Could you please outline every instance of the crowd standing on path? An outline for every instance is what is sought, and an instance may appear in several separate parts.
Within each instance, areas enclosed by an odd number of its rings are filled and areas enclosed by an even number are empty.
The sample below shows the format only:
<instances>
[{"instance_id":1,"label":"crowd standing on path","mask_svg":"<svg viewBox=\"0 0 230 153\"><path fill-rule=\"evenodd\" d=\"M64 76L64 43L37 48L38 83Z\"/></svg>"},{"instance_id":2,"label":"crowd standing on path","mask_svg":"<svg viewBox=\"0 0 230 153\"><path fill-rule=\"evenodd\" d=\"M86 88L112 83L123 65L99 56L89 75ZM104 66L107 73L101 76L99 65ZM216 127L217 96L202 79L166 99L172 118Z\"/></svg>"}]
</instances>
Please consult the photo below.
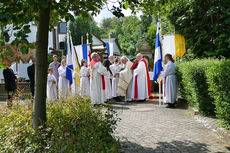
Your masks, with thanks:
<instances>
[{"instance_id":1,"label":"crowd standing on path","mask_svg":"<svg viewBox=\"0 0 230 153\"><path fill-rule=\"evenodd\" d=\"M89 64L84 58L81 62L80 72L78 73L73 70L73 80L75 80L75 76L79 75L80 79L80 84L79 88L75 82L71 85L69 80L66 77L66 69L67 69L65 56L62 57L61 64L56 60L58 59L57 55L53 55L53 62L49 64L47 79L47 99L50 101L54 101L61 98L67 98L67 96L77 94L83 97L87 97L91 98L93 105L98 104L104 104L111 99L113 99L117 101L121 101L121 98L127 101L144 101L151 96L151 86L150 79L147 62L140 53L136 55L136 61L133 63L125 56L115 58L111 56L104 60L103 65L98 54L94 52L90 55L92 59ZM166 54L164 59L165 65L164 70L158 74L160 78L165 78L166 81L165 86L166 101L169 108L174 107L175 102L177 98L177 88L176 65L173 60L172 55ZM7 68L3 71L5 80L5 88L8 94L8 100L12 98L12 96L15 92L16 88L16 82L15 84L17 78L12 69L10 68L11 64L10 62L6 63ZM35 58L32 59L33 64L27 68L28 75L30 79L32 96L34 96L34 86Z\"/></svg>"}]
</instances>

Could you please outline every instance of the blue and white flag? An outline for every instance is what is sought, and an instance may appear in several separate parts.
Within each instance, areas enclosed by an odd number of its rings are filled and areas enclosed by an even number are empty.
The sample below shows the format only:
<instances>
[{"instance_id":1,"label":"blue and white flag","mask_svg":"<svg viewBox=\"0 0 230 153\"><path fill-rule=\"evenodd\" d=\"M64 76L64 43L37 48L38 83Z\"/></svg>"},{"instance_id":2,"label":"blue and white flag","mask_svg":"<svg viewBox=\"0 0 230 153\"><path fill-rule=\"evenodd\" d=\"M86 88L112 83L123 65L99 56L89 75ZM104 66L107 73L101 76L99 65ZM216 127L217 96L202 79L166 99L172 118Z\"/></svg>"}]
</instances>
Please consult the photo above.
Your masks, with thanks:
<instances>
[{"instance_id":1,"label":"blue and white flag","mask_svg":"<svg viewBox=\"0 0 230 153\"><path fill-rule=\"evenodd\" d=\"M109 42L106 42L106 45L108 56L110 56L110 46Z\"/></svg>"},{"instance_id":2,"label":"blue and white flag","mask_svg":"<svg viewBox=\"0 0 230 153\"><path fill-rule=\"evenodd\" d=\"M158 74L163 70L162 63L162 54L161 39L161 27L159 19L157 22L157 27L156 38L155 47L154 62L154 69L153 78L156 82L158 79Z\"/></svg>"},{"instance_id":3,"label":"blue and white flag","mask_svg":"<svg viewBox=\"0 0 230 153\"><path fill-rule=\"evenodd\" d=\"M66 53L67 57L66 58L66 66L67 64L66 71L66 78L70 81L71 85L73 81L72 78L73 67L72 58L72 54L70 40L69 31L67 31L67 40Z\"/></svg>"},{"instance_id":4,"label":"blue and white flag","mask_svg":"<svg viewBox=\"0 0 230 153\"><path fill-rule=\"evenodd\" d=\"M89 55L90 50L89 45L85 44L80 45L74 46L76 51L79 63L81 63L81 60L84 59L88 62L89 65L90 59L89 57L90 53Z\"/></svg>"}]
</instances>

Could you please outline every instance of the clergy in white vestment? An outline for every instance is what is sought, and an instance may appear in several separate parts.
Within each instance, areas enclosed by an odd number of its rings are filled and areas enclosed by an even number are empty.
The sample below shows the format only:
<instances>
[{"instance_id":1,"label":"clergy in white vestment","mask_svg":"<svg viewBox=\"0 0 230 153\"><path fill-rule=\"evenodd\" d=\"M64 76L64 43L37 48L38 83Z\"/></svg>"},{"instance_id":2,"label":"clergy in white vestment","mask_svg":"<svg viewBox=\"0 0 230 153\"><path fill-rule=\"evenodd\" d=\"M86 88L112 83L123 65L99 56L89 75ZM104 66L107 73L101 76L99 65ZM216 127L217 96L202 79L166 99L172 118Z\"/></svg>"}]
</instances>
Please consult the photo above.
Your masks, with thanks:
<instances>
[{"instance_id":1,"label":"clergy in white vestment","mask_svg":"<svg viewBox=\"0 0 230 153\"><path fill-rule=\"evenodd\" d=\"M111 66L114 62L114 58L113 55L110 55L108 58L109 62L110 60L110 64Z\"/></svg>"},{"instance_id":2,"label":"clergy in white vestment","mask_svg":"<svg viewBox=\"0 0 230 153\"><path fill-rule=\"evenodd\" d=\"M89 79L90 73L88 68L87 67L87 61L84 59L82 59L81 63L80 78L80 93L82 97L85 96L90 97L90 84Z\"/></svg>"},{"instance_id":3,"label":"clergy in white vestment","mask_svg":"<svg viewBox=\"0 0 230 153\"><path fill-rule=\"evenodd\" d=\"M119 59L117 57L114 62L114 64L110 65L110 69L112 73L113 77L112 78L112 97L114 98L118 97L117 90L118 83L119 79L119 73L122 68L119 63Z\"/></svg>"},{"instance_id":4,"label":"clergy in white vestment","mask_svg":"<svg viewBox=\"0 0 230 153\"><path fill-rule=\"evenodd\" d=\"M57 82L56 78L53 74L53 69L51 66L48 70L49 74L48 72L47 83L47 98L49 101L53 101L57 99L57 89L56 91L57 87Z\"/></svg>"},{"instance_id":5,"label":"clergy in white vestment","mask_svg":"<svg viewBox=\"0 0 230 153\"><path fill-rule=\"evenodd\" d=\"M133 75L133 80L132 95L132 99L134 99L142 101L146 100L151 94L151 85L149 76L148 67L146 62L141 53L137 54L136 58L138 62L138 65L136 69L134 70Z\"/></svg>"},{"instance_id":6,"label":"clergy in white vestment","mask_svg":"<svg viewBox=\"0 0 230 153\"><path fill-rule=\"evenodd\" d=\"M110 67L111 64L109 60L107 58L103 63L104 66L107 70L105 77L105 90L106 100L113 98L112 97L112 92L111 83L112 73L109 67Z\"/></svg>"},{"instance_id":7,"label":"clergy in white vestment","mask_svg":"<svg viewBox=\"0 0 230 153\"><path fill-rule=\"evenodd\" d=\"M66 75L66 63L65 59L62 59L61 64L61 65L58 69L59 76L59 80L58 85L59 89L58 93L59 99L62 98L66 98L68 96L69 86L70 82L69 84L69 80L67 80Z\"/></svg>"},{"instance_id":8,"label":"clergy in white vestment","mask_svg":"<svg viewBox=\"0 0 230 153\"><path fill-rule=\"evenodd\" d=\"M131 101L132 99L132 80L133 76L131 68L133 64L126 56L122 56L121 58L121 62L124 64L125 68L125 69L120 72L119 75L119 79L117 93L122 96L125 96L126 100L127 101Z\"/></svg>"},{"instance_id":9,"label":"clergy in white vestment","mask_svg":"<svg viewBox=\"0 0 230 153\"><path fill-rule=\"evenodd\" d=\"M165 78L166 83L165 88L166 101L167 105L166 107L169 108L174 107L175 102L177 98L177 89L178 87L177 82L176 69L176 64L174 62L171 54L166 54L164 59L165 63L165 67L164 67L163 71L160 72L160 76L161 78Z\"/></svg>"},{"instance_id":10,"label":"clergy in white vestment","mask_svg":"<svg viewBox=\"0 0 230 153\"><path fill-rule=\"evenodd\" d=\"M105 76L107 71L106 69L99 60L99 55L96 53L92 53L91 57L92 59L92 60L89 65L90 67L90 95L92 102L92 104L106 104L104 103L106 99L105 96L105 81L104 74Z\"/></svg>"}]
</instances>

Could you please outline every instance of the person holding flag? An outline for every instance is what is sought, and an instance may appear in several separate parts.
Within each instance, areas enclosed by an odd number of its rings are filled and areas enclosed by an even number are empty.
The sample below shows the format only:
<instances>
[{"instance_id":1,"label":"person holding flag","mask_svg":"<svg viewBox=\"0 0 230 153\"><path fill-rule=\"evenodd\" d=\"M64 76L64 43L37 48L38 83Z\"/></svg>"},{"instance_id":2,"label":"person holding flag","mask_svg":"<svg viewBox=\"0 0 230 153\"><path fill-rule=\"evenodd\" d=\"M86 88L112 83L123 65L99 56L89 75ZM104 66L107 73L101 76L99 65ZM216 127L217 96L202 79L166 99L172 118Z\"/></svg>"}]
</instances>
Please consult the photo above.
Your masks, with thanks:
<instances>
[{"instance_id":1,"label":"person holding flag","mask_svg":"<svg viewBox=\"0 0 230 153\"><path fill-rule=\"evenodd\" d=\"M159 95L161 91L160 92L161 82L157 79L159 79L159 77L166 80L166 82L163 81L163 85L164 87L163 89L165 94L163 95L166 103L167 103L167 108L171 108L174 107L175 102L177 98L177 78L175 74L176 74L176 66L174 62L173 63L173 58L171 54L166 54L164 60L165 66L163 70L162 61L162 56L161 37L161 29L160 22L158 19L157 25L157 29L155 47L154 68L154 70L153 79L157 82L159 82Z\"/></svg>"},{"instance_id":2,"label":"person holding flag","mask_svg":"<svg viewBox=\"0 0 230 153\"><path fill-rule=\"evenodd\" d=\"M65 59L62 59L61 64L61 65L58 69L59 77L58 86L59 88L58 93L59 99L62 98L66 98L68 96L69 86L69 82L66 76L66 69L67 71L66 63Z\"/></svg>"},{"instance_id":3,"label":"person holding flag","mask_svg":"<svg viewBox=\"0 0 230 153\"><path fill-rule=\"evenodd\" d=\"M89 78L90 74L89 73L89 69L87 67L87 61L84 59L83 58L81 62L80 77L80 94L83 98L84 96L89 97L90 95L90 85Z\"/></svg>"},{"instance_id":4,"label":"person holding flag","mask_svg":"<svg viewBox=\"0 0 230 153\"><path fill-rule=\"evenodd\" d=\"M78 94L79 94L80 80L80 68L77 55L76 51L73 44L71 34L69 30L69 37L71 52L71 58L73 67L72 74L72 83L71 87L72 93L73 95Z\"/></svg>"},{"instance_id":5,"label":"person holding flag","mask_svg":"<svg viewBox=\"0 0 230 153\"><path fill-rule=\"evenodd\" d=\"M159 76L162 78L166 78L165 91L166 100L167 106L165 107L169 108L173 108L175 107L174 105L177 98L177 83L176 68L176 64L174 62L173 58L171 54L166 54L164 59L165 65L163 71L161 71Z\"/></svg>"}]
</instances>

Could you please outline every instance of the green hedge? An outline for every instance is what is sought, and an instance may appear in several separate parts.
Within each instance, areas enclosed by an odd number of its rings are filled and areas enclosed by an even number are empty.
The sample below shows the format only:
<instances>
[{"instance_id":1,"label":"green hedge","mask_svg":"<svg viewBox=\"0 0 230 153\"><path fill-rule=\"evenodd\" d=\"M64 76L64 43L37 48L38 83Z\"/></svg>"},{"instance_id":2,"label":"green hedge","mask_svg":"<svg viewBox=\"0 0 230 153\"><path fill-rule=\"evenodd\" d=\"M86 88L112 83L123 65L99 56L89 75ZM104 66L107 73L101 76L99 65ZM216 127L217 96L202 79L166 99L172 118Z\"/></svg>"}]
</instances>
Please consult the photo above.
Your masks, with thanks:
<instances>
[{"instance_id":1,"label":"green hedge","mask_svg":"<svg viewBox=\"0 0 230 153\"><path fill-rule=\"evenodd\" d=\"M101 152L117 152L120 147L119 142L114 138L113 133L116 127L116 123L118 120L114 111L110 109L103 111L91 107L89 99L83 99L78 97L75 99L67 99L60 102L50 103L47 107L47 123L46 128L42 127L38 130L35 131L32 127L32 106L29 101L28 104L22 104L18 102L14 104L12 109L6 109L2 112L0 112L0 148L1 152L72 152L80 152L78 153L90 152L94 153Z\"/></svg>"},{"instance_id":2,"label":"green hedge","mask_svg":"<svg viewBox=\"0 0 230 153\"><path fill-rule=\"evenodd\" d=\"M216 107L216 113L217 117L223 120L222 125L230 129L230 60L223 60L214 65L209 69L207 71L207 78L209 86L209 93L214 99L214 103Z\"/></svg>"},{"instance_id":3,"label":"green hedge","mask_svg":"<svg viewBox=\"0 0 230 153\"><path fill-rule=\"evenodd\" d=\"M212 115L216 114L214 112L215 106L214 106L212 97L209 94L208 89L208 85L206 79L206 75L205 71L212 66L215 62L214 60L192 60L194 61L187 62L183 62L178 64L178 79L180 83L179 86L179 90L181 94L181 96L187 100L191 106L195 107L206 115Z\"/></svg>"},{"instance_id":4,"label":"green hedge","mask_svg":"<svg viewBox=\"0 0 230 153\"><path fill-rule=\"evenodd\" d=\"M220 60L222 61L211 59L203 59L201 60L197 59L192 61L182 62L177 63L178 67L177 73L179 82L179 91L181 96L188 101L189 105L190 105L196 108L201 112L206 115L215 115L223 121L225 127L230 127L230 84L228 81L230 74L230 60Z\"/></svg>"}]
</instances>

